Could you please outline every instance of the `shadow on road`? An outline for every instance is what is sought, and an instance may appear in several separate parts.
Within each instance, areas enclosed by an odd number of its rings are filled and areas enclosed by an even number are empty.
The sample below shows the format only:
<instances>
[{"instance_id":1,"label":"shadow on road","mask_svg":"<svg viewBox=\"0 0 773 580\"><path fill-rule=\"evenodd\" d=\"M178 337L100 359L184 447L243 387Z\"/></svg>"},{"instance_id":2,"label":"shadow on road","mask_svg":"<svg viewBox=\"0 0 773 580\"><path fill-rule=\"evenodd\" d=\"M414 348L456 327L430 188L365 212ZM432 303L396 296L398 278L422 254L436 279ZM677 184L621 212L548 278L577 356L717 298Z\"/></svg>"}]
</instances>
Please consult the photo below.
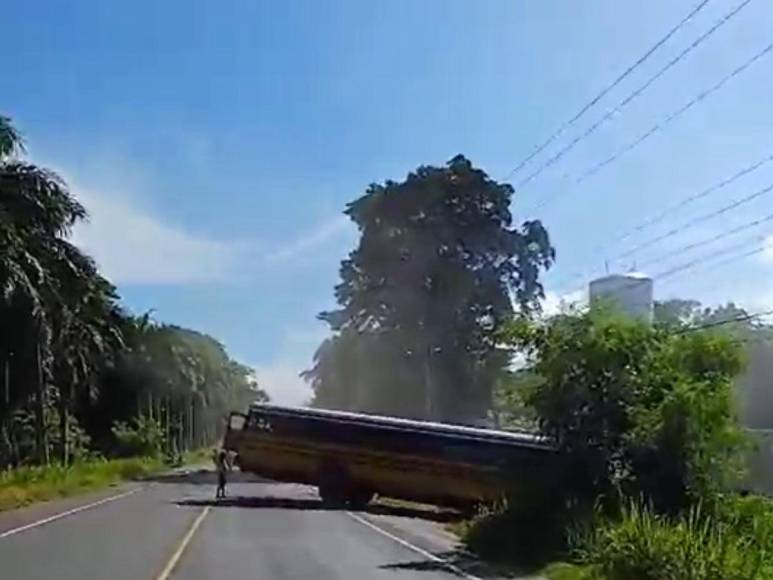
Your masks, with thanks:
<instances>
[{"instance_id":1,"label":"shadow on road","mask_svg":"<svg viewBox=\"0 0 773 580\"><path fill-rule=\"evenodd\" d=\"M472 555L460 550L438 553L433 555L443 560L439 561L424 559L387 564L380 566L381 569L397 571L398 570L424 571L431 572L435 571L450 572L457 576L462 577L468 575L479 578L499 578L512 577L512 574L533 574L535 570L515 570L511 567L501 568L491 564L483 562Z\"/></svg>"},{"instance_id":2,"label":"shadow on road","mask_svg":"<svg viewBox=\"0 0 773 580\"><path fill-rule=\"evenodd\" d=\"M217 482L217 477L214 471L207 469L199 469L199 470L175 472L175 473L150 476L144 480L157 483L176 484L186 484L215 486ZM235 471L228 474L228 483L265 483L270 481L252 474Z\"/></svg>"},{"instance_id":3,"label":"shadow on road","mask_svg":"<svg viewBox=\"0 0 773 580\"><path fill-rule=\"evenodd\" d=\"M328 505L316 498L289 498L266 496L234 496L219 500L211 499L186 499L174 503L183 506L210 506L218 508L234 508L277 509L326 511L345 510L349 508ZM444 523L460 520L462 516L456 512L425 509L418 507L402 507L382 505L376 503L357 511L365 512L370 514L422 519L435 522Z\"/></svg>"}]
</instances>

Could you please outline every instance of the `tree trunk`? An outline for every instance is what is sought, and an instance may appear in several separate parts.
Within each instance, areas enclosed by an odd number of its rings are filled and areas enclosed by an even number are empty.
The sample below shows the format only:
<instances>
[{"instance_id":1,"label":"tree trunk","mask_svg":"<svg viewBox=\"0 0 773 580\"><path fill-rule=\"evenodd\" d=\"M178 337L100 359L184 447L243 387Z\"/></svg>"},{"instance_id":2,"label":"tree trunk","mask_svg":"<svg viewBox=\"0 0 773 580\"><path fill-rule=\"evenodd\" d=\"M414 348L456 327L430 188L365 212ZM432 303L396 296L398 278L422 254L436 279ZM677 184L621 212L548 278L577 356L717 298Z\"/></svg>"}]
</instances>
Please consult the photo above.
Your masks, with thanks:
<instances>
[{"instance_id":1,"label":"tree trunk","mask_svg":"<svg viewBox=\"0 0 773 580\"><path fill-rule=\"evenodd\" d=\"M195 448L195 425L194 421L195 413L195 399L191 398L189 409L189 417L188 421L189 431L189 449Z\"/></svg>"},{"instance_id":2,"label":"tree trunk","mask_svg":"<svg viewBox=\"0 0 773 580\"><path fill-rule=\"evenodd\" d=\"M2 437L3 445L7 451L7 455L4 453L2 458L4 462L0 465L0 469L4 468L12 463L12 459L13 453L12 444L6 419L4 417L2 427L0 427L0 432L2 433Z\"/></svg>"},{"instance_id":3,"label":"tree trunk","mask_svg":"<svg viewBox=\"0 0 773 580\"><path fill-rule=\"evenodd\" d=\"M4 358L3 365L4 401L6 410L10 408L11 393L10 390L10 353Z\"/></svg>"},{"instance_id":4,"label":"tree trunk","mask_svg":"<svg viewBox=\"0 0 773 580\"><path fill-rule=\"evenodd\" d=\"M36 345L35 360L36 358L36 384L35 411L35 423L36 453L38 457L38 461L44 465L48 465L50 460L49 456L48 441L45 422L46 392L42 364L42 358L40 345L39 341Z\"/></svg>"},{"instance_id":5,"label":"tree trunk","mask_svg":"<svg viewBox=\"0 0 773 580\"><path fill-rule=\"evenodd\" d=\"M9 431L9 424L11 416L10 407L9 365L9 360L8 355L3 359L3 390L4 394L2 410L0 413L0 427L3 437L3 443L7 451L7 456L2 456L6 463L10 463L13 453Z\"/></svg>"},{"instance_id":6,"label":"tree trunk","mask_svg":"<svg viewBox=\"0 0 773 580\"><path fill-rule=\"evenodd\" d=\"M20 455L18 443L15 430L12 423L8 428L8 434L9 442L11 450L11 463L12 467L18 467L20 463Z\"/></svg>"},{"instance_id":7,"label":"tree trunk","mask_svg":"<svg viewBox=\"0 0 773 580\"><path fill-rule=\"evenodd\" d=\"M187 451L186 424L187 410L183 404L182 408L179 413L178 418L178 436L179 444L178 448L180 453L181 454Z\"/></svg>"},{"instance_id":8,"label":"tree trunk","mask_svg":"<svg viewBox=\"0 0 773 580\"><path fill-rule=\"evenodd\" d=\"M172 436L172 431L171 427L172 421L171 402L168 396L166 402L165 418L166 422L165 431L166 435L166 439L167 453L171 455L172 454L174 442Z\"/></svg>"},{"instance_id":9,"label":"tree trunk","mask_svg":"<svg viewBox=\"0 0 773 580\"><path fill-rule=\"evenodd\" d=\"M493 407L491 411L493 424L495 429L501 429L501 421L500 414L499 410L494 407Z\"/></svg>"},{"instance_id":10,"label":"tree trunk","mask_svg":"<svg viewBox=\"0 0 773 580\"><path fill-rule=\"evenodd\" d=\"M67 466L69 463L69 429L68 398L66 394L67 387L65 387L60 390L59 397L59 418L60 440L60 460L63 466Z\"/></svg>"}]
</instances>

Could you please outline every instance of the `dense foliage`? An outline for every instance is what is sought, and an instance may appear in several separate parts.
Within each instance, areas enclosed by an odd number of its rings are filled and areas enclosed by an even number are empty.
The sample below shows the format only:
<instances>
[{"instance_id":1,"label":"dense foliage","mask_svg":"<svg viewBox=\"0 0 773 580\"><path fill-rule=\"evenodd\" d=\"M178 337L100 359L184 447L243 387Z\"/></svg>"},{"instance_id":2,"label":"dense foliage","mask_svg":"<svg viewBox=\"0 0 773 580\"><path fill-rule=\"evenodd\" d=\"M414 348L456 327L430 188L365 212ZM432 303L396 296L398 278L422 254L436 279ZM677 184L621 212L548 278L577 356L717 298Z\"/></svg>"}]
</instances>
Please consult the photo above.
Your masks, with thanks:
<instances>
[{"instance_id":1,"label":"dense foliage","mask_svg":"<svg viewBox=\"0 0 773 580\"><path fill-rule=\"evenodd\" d=\"M358 246L340 266L341 281L335 291L339 309L321 314L334 333L317 351L314 367L305 374L313 388L315 405L457 421L480 418L490 409L493 384L507 363L507 356L497 349L494 338L499 327L513 315L513 301L523 314L537 309L544 290L539 281L540 270L550 266L555 256L546 231L538 221L528 221L516 228L511 214L512 186L494 181L463 156L456 156L443 167L421 166L402 181L370 185L364 196L348 205L346 212L361 232Z\"/></svg>"},{"instance_id":2,"label":"dense foliage","mask_svg":"<svg viewBox=\"0 0 773 580\"><path fill-rule=\"evenodd\" d=\"M727 484L736 473L733 460L744 443L733 406L732 379L741 371L743 359L740 346L724 335L708 332L673 332L603 310L556 316L542 324L516 323L506 335L508 340L528 353L533 372L543 380L527 394L527 403L536 413L541 430L554 440L569 461L571 491L577 500L595 501L599 498L615 498L620 494L645 497L660 511L674 513Z\"/></svg>"},{"instance_id":3,"label":"dense foliage","mask_svg":"<svg viewBox=\"0 0 773 580\"><path fill-rule=\"evenodd\" d=\"M468 546L481 555L536 566L556 557L572 558L575 563L549 567L547 577L566 580L773 578L773 504L766 498L737 495L748 440L737 419L733 396L751 344L767 344L772 329L733 304L707 309L695 301L673 300L655 305L655 325L622 316L602 306L587 312L571 311L540 321L517 319L500 336L518 356L518 370L509 372L498 385L498 413L504 425L532 424L557 444L563 458L562 474L547 485L537 478L537 501L511 501L473 521L464 532Z\"/></svg>"},{"instance_id":4,"label":"dense foliage","mask_svg":"<svg viewBox=\"0 0 773 580\"><path fill-rule=\"evenodd\" d=\"M773 544L773 510L769 501L761 498L729 498L712 508L696 504L677 517L666 517L637 502L626 505L618 518L601 520L576 539L575 556L583 565L571 578L589 580L761 580L773 577L773 562L770 557Z\"/></svg>"},{"instance_id":5,"label":"dense foliage","mask_svg":"<svg viewBox=\"0 0 773 580\"><path fill-rule=\"evenodd\" d=\"M760 341L773 339L773 327L732 302L714 307L703 306L699 301L688 299L672 299L664 301L656 301L654 305L654 324L677 331L681 329L700 326L712 328L716 327L721 329L724 334L728 334L736 338L751 341Z\"/></svg>"},{"instance_id":6,"label":"dense foliage","mask_svg":"<svg viewBox=\"0 0 773 580\"><path fill-rule=\"evenodd\" d=\"M248 369L231 360L218 342L191 330L152 323L147 316L136 318L124 312L113 284L101 275L92 259L68 240L73 226L86 218L86 211L57 174L25 161L21 137L6 117L0 117L0 338L0 466L32 462L47 463L56 452L63 463L92 449L110 454L126 444L133 429L141 439L159 433L152 445L173 452L212 440L226 410L260 394Z\"/></svg>"}]
</instances>

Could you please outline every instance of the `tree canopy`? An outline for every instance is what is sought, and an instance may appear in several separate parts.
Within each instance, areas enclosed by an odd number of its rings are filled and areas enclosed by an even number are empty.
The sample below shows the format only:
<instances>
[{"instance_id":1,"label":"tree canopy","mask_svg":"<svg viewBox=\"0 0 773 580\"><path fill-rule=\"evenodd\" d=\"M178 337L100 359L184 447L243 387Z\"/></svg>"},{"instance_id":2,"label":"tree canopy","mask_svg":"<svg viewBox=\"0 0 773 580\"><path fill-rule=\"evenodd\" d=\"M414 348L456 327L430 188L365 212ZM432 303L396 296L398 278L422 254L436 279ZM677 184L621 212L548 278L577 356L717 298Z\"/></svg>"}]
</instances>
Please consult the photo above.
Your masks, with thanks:
<instances>
[{"instance_id":1,"label":"tree canopy","mask_svg":"<svg viewBox=\"0 0 773 580\"><path fill-rule=\"evenodd\" d=\"M632 497L643 495L658 509L673 513L713 489L720 489L737 473L733 468L744 440L738 424L732 392L733 379L743 370L742 347L727 334L712 330L678 332L601 310L559 315L539 323L519 319L503 335L503 340L528 354L527 367L538 378L523 395L542 431L556 442L570 464L568 486L580 499L613 498L621 491Z\"/></svg>"},{"instance_id":2,"label":"tree canopy","mask_svg":"<svg viewBox=\"0 0 773 580\"><path fill-rule=\"evenodd\" d=\"M437 419L463 421L483 416L490 405L493 382L508 360L496 348L494 337L498 328L513 315L515 307L524 314L538 309L543 290L538 274L552 264L555 253L546 231L539 221L528 221L515 228L510 208L514 191L510 184L498 183L460 154L441 167L421 166L403 180L371 185L362 197L348 204L345 213L361 231L358 245L340 265L340 282L334 289L339 308L321 314L333 332L316 353L314 367L305 373L315 392L314 404Z\"/></svg>"},{"instance_id":3,"label":"tree canopy","mask_svg":"<svg viewBox=\"0 0 773 580\"><path fill-rule=\"evenodd\" d=\"M653 319L655 324L675 328L683 328L693 326L709 326L720 325L724 331L740 338L773 338L773 329L762 320L756 318L748 311L732 302L728 302L714 307L703 306L700 301L689 299L670 299L655 302Z\"/></svg>"},{"instance_id":4,"label":"tree canopy","mask_svg":"<svg viewBox=\"0 0 773 580\"><path fill-rule=\"evenodd\" d=\"M141 418L150 418L156 429L164 431L162 441L168 450L212 441L218 423L227 409L243 405L247 398L266 396L255 386L250 370L231 360L216 340L193 331L154 323L147 317L133 317L124 311L114 285L101 275L93 259L68 240L73 227L87 217L86 211L59 176L26 160L22 138L9 119L0 115L0 385L0 465L32 461L47 462L56 450L65 463L93 438L96 449L109 454L115 445L114 422L122 419L130 429Z\"/></svg>"}]
</instances>

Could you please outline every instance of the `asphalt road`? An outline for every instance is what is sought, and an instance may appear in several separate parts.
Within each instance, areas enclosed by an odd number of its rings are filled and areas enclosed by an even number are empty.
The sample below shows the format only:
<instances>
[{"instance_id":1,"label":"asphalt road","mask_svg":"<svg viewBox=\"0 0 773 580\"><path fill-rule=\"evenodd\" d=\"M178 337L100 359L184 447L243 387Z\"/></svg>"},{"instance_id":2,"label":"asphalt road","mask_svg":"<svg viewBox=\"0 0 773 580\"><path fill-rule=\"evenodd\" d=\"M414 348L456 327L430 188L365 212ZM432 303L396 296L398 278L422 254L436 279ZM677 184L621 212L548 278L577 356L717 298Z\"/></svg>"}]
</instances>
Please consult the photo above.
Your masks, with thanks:
<instances>
[{"instance_id":1,"label":"asphalt road","mask_svg":"<svg viewBox=\"0 0 773 580\"><path fill-rule=\"evenodd\" d=\"M340 579L443 580L476 577L455 566L450 537L440 525L448 515L427 510L378 506L356 513L324 508L311 487L265 482L237 482L229 485L229 498L215 503L212 474L199 472L168 477L67 505L31 509L28 513L0 514L0 576L5 580L102 580L203 580L207 579L326 580ZM80 510L62 517L63 511ZM88 508L95 501L104 502Z\"/></svg>"}]
</instances>

